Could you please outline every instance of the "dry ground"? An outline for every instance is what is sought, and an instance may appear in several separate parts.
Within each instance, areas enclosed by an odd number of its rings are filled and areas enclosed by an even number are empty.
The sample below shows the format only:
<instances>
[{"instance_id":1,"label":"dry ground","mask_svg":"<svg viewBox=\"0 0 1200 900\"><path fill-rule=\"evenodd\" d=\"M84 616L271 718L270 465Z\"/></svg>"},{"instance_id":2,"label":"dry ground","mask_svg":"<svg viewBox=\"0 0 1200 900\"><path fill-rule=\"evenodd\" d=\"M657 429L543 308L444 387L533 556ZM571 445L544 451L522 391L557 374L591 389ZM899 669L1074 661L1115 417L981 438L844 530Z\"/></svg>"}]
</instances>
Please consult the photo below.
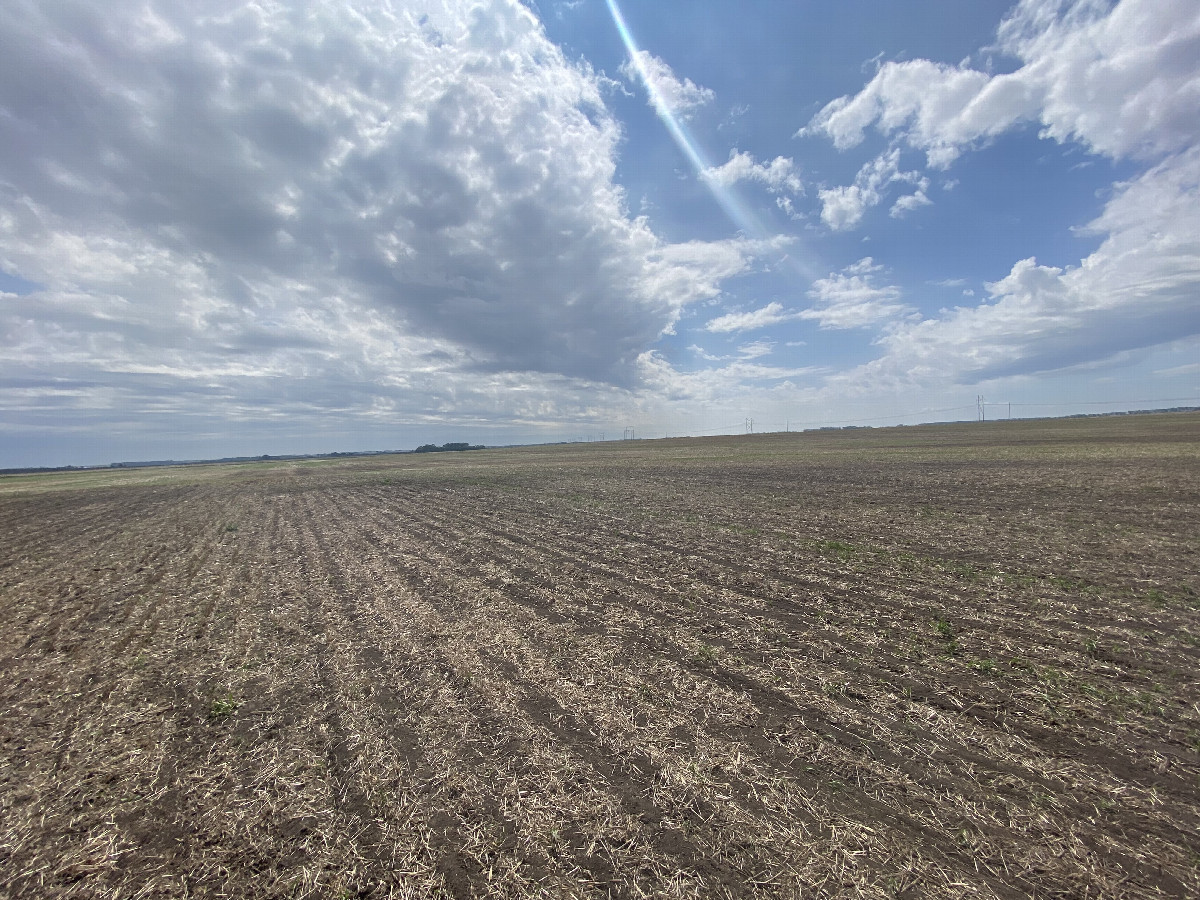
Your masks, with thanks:
<instances>
[{"instance_id":1,"label":"dry ground","mask_svg":"<svg viewBox=\"0 0 1200 900\"><path fill-rule=\"evenodd\" d=\"M1200 585L1200 415L1174 415L554 447L319 462L0 478L0 895L7 897L1200 897Z\"/></svg>"}]
</instances>

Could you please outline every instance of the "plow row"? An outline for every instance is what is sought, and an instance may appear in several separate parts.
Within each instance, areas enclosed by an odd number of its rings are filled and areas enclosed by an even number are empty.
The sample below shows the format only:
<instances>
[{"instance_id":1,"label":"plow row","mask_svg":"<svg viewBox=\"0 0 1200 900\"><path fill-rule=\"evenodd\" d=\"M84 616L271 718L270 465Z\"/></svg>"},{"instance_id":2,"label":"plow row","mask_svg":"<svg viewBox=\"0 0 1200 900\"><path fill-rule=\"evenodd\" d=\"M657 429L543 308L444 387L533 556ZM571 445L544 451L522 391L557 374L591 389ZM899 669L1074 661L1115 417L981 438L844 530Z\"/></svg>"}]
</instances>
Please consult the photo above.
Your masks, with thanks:
<instances>
[{"instance_id":1,"label":"plow row","mask_svg":"<svg viewBox=\"0 0 1200 900\"><path fill-rule=\"evenodd\" d=\"M1200 520L1200 470L1187 435L1097 454L1088 440L1014 441L973 456L926 446L857 450L788 440L567 449L240 469L230 475L57 491L11 490L0 501L0 736L0 892L8 896L169 897L194 895L284 897L1193 896L1200 892L1200 723L1194 535L1184 523ZM996 493L969 494L998 463L1029 475Z\"/></svg>"}]
</instances>

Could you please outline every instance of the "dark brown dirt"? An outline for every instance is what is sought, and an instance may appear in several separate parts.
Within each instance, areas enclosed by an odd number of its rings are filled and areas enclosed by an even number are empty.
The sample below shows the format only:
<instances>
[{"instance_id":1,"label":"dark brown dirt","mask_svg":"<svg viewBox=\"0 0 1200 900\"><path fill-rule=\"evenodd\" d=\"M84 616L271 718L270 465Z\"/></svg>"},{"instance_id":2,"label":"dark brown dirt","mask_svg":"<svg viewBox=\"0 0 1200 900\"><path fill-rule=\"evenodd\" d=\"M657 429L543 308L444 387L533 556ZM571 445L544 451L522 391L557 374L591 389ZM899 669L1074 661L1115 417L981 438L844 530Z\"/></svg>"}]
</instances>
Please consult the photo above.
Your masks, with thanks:
<instances>
[{"instance_id":1,"label":"dark brown dirt","mask_svg":"<svg viewBox=\"0 0 1200 900\"><path fill-rule=\"evenodd\" d=\"M0 897L1200 897L1200 415L1175 415L571 446L322 462L3 478L0 494Z\"/></svg>"}]
</instances>

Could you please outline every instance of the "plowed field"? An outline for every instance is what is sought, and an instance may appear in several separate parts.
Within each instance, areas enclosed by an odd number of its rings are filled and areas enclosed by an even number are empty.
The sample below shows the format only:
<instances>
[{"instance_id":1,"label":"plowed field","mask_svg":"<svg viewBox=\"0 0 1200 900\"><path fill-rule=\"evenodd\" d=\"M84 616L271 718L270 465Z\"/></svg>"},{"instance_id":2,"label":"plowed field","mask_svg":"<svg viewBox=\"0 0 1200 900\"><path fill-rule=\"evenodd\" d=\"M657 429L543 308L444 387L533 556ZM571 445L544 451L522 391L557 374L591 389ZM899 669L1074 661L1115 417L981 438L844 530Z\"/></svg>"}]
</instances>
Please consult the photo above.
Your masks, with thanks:
<instances>
[{"instance_id":1,"label":"plowed field","mask_svg":"<svg viewBox=\"0 0 1200 900\"><path fill-rule=\"evenodd\" d=\"M566 446L322 461L11 477L0 480L0 892L4 897L1200 897L1200 415L1178 415Z\"/></svg>"}]
</instances>

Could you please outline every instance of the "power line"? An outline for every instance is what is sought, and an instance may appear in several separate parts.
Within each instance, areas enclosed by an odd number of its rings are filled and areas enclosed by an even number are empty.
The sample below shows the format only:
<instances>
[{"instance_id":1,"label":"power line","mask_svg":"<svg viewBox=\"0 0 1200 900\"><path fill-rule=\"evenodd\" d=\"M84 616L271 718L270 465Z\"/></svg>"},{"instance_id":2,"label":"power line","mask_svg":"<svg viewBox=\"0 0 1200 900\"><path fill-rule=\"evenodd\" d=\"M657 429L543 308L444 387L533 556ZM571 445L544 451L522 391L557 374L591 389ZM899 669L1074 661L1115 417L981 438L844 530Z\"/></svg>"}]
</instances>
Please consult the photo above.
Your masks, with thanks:
<instances>
[{"instance_id":1,"label":"power line","mask_svg":"<svg viewBox=\"0 0 1200 900\"><path fill-rule=\"evenodd\" d=\"M865 422L885 421L898 418L907 418L924 415L948 412L957 412L968 411L974 407L968 406L958 406L949 408L929 409L910 412L895 413L883 416L845 420L816 420L808 422L791 422L800 426L854 424Z\"/></svg>"},{"instance_id":2,"label":"power line","mask_svg":"<svg viewBox=\"0 0 1200 900\"><path fill-rule=\"evenodd\" d=\"M947 413L967 413L973 408L981 419L987 406L1006 406L1009 419L1014 409L1114 406L1123 406L1132 411L1145 411L1134 407L1156 404L1200 404L1200 397L1187 397L1134 400L1082 401L1062 401L1054 403L1028 403L1013 401L989 401L977 394L976 404L959 406L905 411L878 416L839 420L820 419L807 421L787 419L785 427L789 432L793 425L800 429L894 421L900 419L914 419ZM680 437L687 436L733 435L740 433L754 433L754 417L745 417L742 421L711 429L692 429L684 427L673 427L670 433ZM659 433L651 430L654 424L644 424L637 426L627 426L623 429L622 440L631 440L660 437ZM543 434L533 435L511 435L505 439L515 443L524 438L531 443L553 442L555 439ZM600 440L605 440L605 433L600 431Z\"/></svg>"},{"instance_id":3,"label":"power line","mask_svg":"<svg viewBox=\"0 0 1200 900\"><path fill-rule=\"evenodd\" d=\"M1045 408L1069 406L1088 406L1115 405L1130 406L1136 404L1174 403L1200 403L1200 397L1185 397L1181 398L1164 398L1144 400L1077 401L1064 401L1056 403L1011 403L1015 407L1036 407Z\"/></svg>"}]
</instances>

